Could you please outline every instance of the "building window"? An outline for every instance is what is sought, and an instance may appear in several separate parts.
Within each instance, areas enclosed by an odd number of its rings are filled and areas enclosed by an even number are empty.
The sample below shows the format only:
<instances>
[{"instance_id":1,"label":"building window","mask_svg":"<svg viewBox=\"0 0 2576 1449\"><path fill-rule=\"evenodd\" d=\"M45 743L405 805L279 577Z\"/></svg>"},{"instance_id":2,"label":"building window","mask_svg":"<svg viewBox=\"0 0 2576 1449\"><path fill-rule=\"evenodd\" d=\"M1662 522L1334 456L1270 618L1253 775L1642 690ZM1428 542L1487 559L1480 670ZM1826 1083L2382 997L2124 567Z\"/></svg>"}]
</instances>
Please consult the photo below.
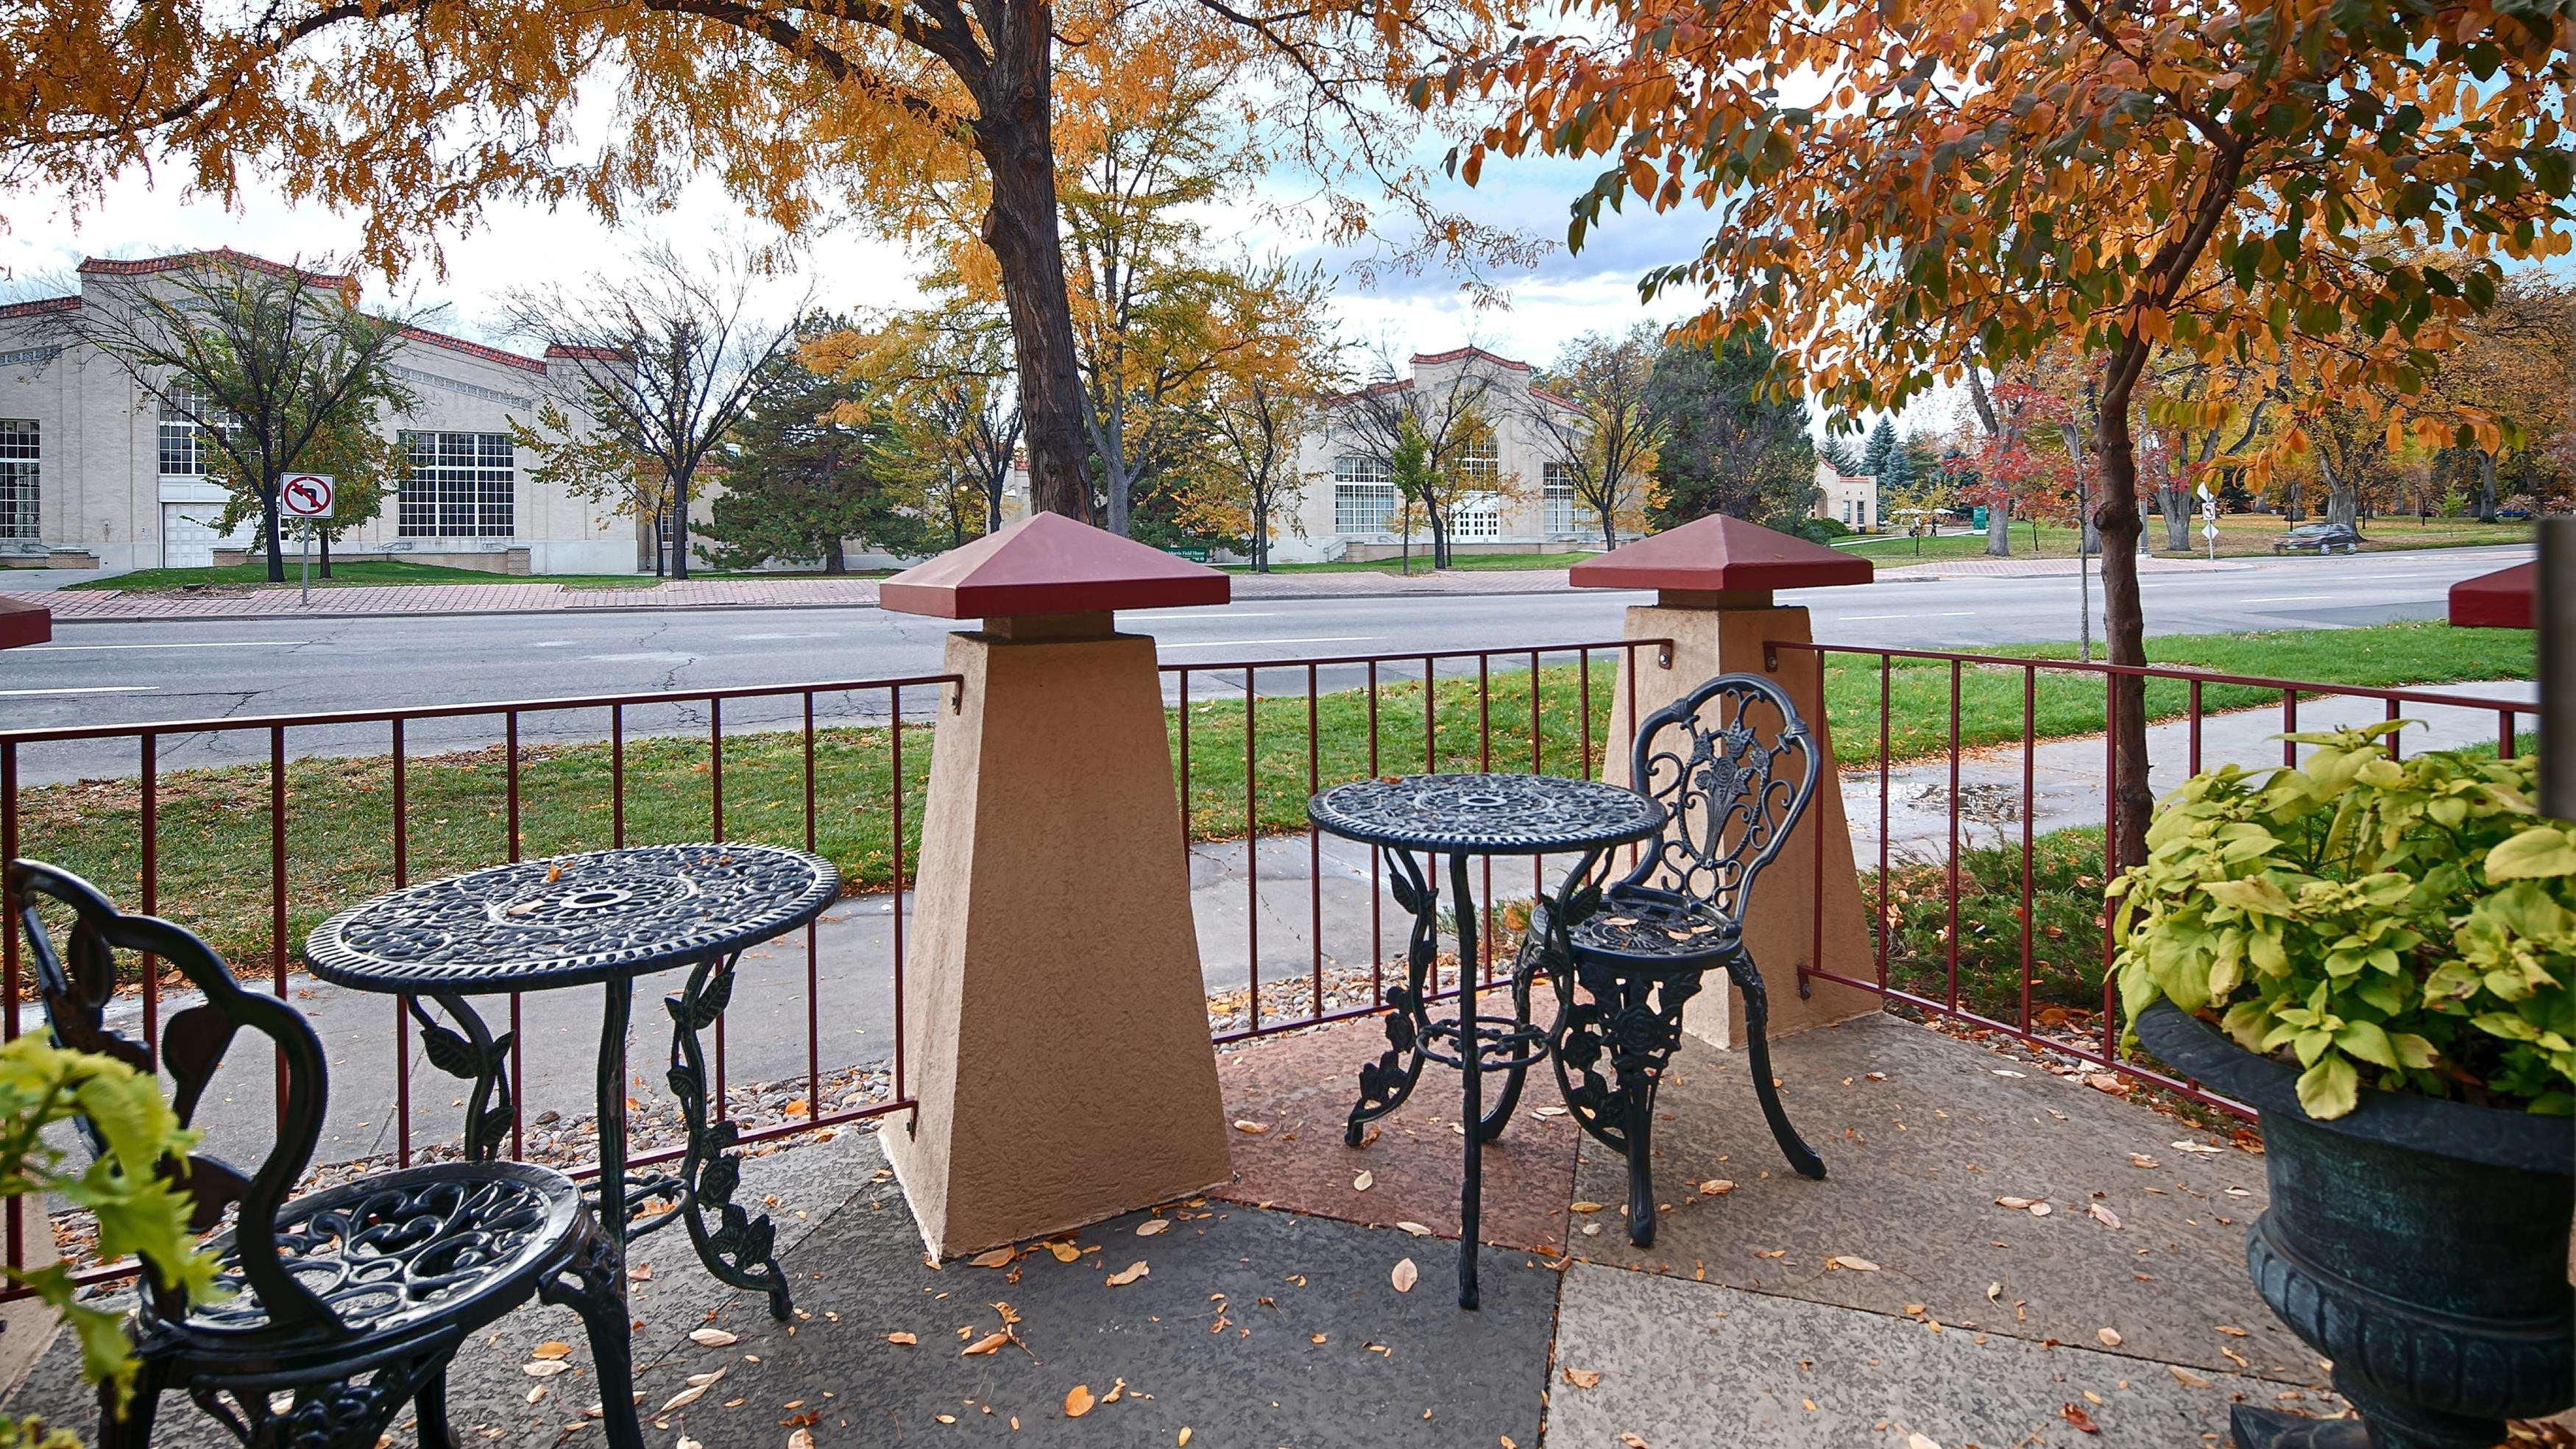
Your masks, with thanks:
<instances>
[{"instance_id":1,"label":"building window","mask_svg":"<svg viewBox=\"0 0 2576 1449\"><path fill-rule=\"evenodd\" d=\"M39 537L40 429L38 421L0 419L0 540L34 540Z\"/></svg>"},{"instance_id":2,"label":"building window","mask_svg":"<svg viewBox=\"0 0 2576 1449\"><path fill-rule=\"evenodd\" d=\"M399 435L406 463L397 512L397 534L404 537L505 538L513 536L515 468L512 438L506 433L404 432Z\"/></svg>"},{"instance_id":3,"label":"building window","mask_svg":"<svg viewBox=\"0 0 2576 1449\"><path fill-rule=\"evenodd\" d=\"M1574 531L1574 488L1571 468L1562 463L1545 463L1543 470L1543 532L1552 538L1568 535Z\"/></svg>"},{"instance_id":4,"label":"building window","mask_svg":"<svg viewBox=\"0 0 2576 1449\"><path fill-rule=\"evenodd\" d=\"M1498 443L1490 437L1465 443L1458 452L1457 465L1461 477L1477 482L1490 483L1500 480L1500 455Z\"/></svg>"},{"instance_id":5,"label":"building window","mask_svg":"<svg viewBox=\"0 0 2576 1449\"><path fill-rule=\"evenodd\" d=\"M199 389L182 384L172 384L170 399L160 404L158 414L159 475L163 477L202 478L212 451L207 427L196 420L218 416L208 395Z\"/></svg>"},{"instance_id":6,"label":"building window","mask_svg":"<svg viewBox=\"0 0 2576 1449\"><path fill-rule=\"evenodd\" d=\"M1453 540L1472 541L1499 539L1501 533L1501 501L1492 495L1479 495L1461 500L1452 511L1450 533Z\"/></svg>"},{"instance_id":7,"label":"building window","mask_svg":"<svg viewBox=\"0 0 2576 1449\"><path fill-rule=\"evenodd\" d=\"M1335 533L1342 535L1373 534L1388 531L1400 506L1388 463L1381 459L1346 456L1336 459L1334 470Z\"/></svg>"}]
</instances>

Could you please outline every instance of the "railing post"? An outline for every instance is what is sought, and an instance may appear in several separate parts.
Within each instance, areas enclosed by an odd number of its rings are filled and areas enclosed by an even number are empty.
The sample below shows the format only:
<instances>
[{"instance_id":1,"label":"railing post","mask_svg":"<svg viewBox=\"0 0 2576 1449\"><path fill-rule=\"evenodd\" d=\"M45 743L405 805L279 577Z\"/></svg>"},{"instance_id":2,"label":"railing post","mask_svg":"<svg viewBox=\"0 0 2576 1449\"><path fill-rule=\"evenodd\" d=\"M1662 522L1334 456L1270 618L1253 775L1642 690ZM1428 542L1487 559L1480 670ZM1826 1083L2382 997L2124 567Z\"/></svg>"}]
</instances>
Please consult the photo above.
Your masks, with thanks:
<instances>
[{"instance_id":1,"label":"railing post","mask_svg":"<svg viewBox=\"0 0 2576 1449\"><path fill-rule=\"evenodd\" d=\"M913 1121L879 1134L932 1253L944 1258L1047 1235L1216 1186L1231 1175L1153 639L1115 631L1112 610L1226 602L1227 576L1055 515L1037 514L885 582L883 607L947 618L983 618L984 629L947 636L945 669L964 678L960 708L939 716L923 816L903 1012Z\"/></svg>"},{"instance_id":2,"label":"railing post","mask_svg":"<svg viewBox=\"0 0 2576 1449\"><path fill-rule=\"evenodd\" d=\"M1813 642L1807 609L1773 603L1776 589L1868 583L1874 571L1871 562L1724 515L1713 515L1575 565L1569 579L1574 586L1657 590L1657 601L1627 609L1624 638L1672 640L1670 667L1623 650L1605 754L1605 779L1628 785L1634 723L1719 673L1768 674L1805 712L1823 764L1814 803L1756 886L1743 927L1745 942L1769 989L1769 1032L1774 1037L1879 1010L1875 993L1808 975L1819 968L1858 981L1875 972L1868 913L1859 889L1829 723L1815 703L1823 699L1821 658L1811 650L1765 647ZM1723 1048L1743 1045L1741 995L1732 989L1703 991L1686 1009L1685 1030Z\"/></svg>"}]
</instances>

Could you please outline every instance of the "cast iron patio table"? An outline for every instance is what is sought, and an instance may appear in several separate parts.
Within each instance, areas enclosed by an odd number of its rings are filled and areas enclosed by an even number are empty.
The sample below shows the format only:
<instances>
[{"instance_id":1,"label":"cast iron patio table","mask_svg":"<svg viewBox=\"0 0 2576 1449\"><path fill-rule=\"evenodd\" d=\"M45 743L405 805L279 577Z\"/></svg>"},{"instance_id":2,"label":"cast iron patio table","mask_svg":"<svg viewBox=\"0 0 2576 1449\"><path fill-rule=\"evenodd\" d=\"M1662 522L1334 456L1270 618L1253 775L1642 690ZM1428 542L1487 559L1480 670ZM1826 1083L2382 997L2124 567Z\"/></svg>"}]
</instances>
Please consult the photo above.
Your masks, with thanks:
<instances>
[{"instance_id":1,"label":"cast iron patio table","mask_svg":"<svg viewBox=\"0 0 2576 1449\"><path fill-rule=\"evenodd\" d=\"M1642 794L1607 783L1540 775L1433 774L1353 782L1315 795L1308 804L1309 818L1325 832L1377 847L1389 863L1391 893L1414 919L1403 984L1386 990L1388 1051L1360 1069L1360 1097L1346 1125L1346 1143L1359 1146L1364 1124L1394 1111L1410 1096L1426 1059L1458 1067L1462 1072L1465 1134L1458 1277L1460 1307L1476 1309L1482 1144L1498 1136L1516 1105L1528 1068L1548 1056L1548 1033L1530 1022L1528 973L1514 973L1512 1017L1478 1015L1479 912L1469 885L1470 856L1580 853L1579 863L1565 874L1549 917L1551 932L1567 931L1600 897L1593 876L1608 849L1655 835L1665 822L1666 808ZM1438 1020L1429 1015L1427 980L1438 947L1438 883L1414 854L1448 856L1457 957L1458 1013ZM1482 1072L1489 1066L1510 1074L1492 1112L1483 1111Z\"/></svg>"},{"instance_id":2,"label":"cast iron patio table","mask_svg":"<svg viewBox=\"0 0 2576 1449\"><path fill-rule=\"evenodd\" d=\"M470 1081L464 1150L477 1161L495 1158L513 1119L508 1033L496 1039L466 998L594 985L604 988L597 1072L600 1217L625 1243L681 1219L709 1272L733 1286L766 1292L773 1315L788 1318L791 1300L774 1253L774 1225L731 1201L739 1182L738 1123L712 1120L702 1034L718 1023L735 986L735 965L744 949L814 921L840 891L834 864L809 853L759 845L710 843L619 848L516 863L399 889L336 914L307 937L303 955L314 974L338 986L399 996L421 1027L425 1052L439 1069ZM682 967L690 969L682 990L664 999L674 1030L666 1080L678 1101L687 1141L678 1171L627 1181L626 1041L636 978ZM443 1027L423 1008L435 1002L460 1030Z\"/></svg>"}]
</instances>

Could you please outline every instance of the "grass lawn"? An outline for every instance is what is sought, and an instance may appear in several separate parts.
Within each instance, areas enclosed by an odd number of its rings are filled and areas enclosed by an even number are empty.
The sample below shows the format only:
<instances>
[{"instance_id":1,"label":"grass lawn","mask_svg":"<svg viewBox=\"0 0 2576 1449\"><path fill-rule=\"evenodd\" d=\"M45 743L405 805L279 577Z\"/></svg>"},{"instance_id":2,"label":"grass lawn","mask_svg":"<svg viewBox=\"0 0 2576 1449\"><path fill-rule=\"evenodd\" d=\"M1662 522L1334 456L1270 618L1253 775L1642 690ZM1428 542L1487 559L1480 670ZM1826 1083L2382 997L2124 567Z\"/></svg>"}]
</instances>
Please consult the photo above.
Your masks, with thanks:
<instances>
[{"instance_id":1,"label":"grass lawn","mask_svg":"<svg viewBox=\"0 0 2576 1449\"><path fill-rule=\"evenodd\" d=\"M2364 526L2364 552L2519 543L2533 538L2529 523L2484 524L2462 519L2435 519L2427 526L2412 519L2388 518ZM1980 531L1917 540L1903 537L1844 541L1840 547L1893 568L1910 562L1985 558L1985 534ZM2218 557L2272 557L2272 542L2291 526L2278 516L2244 514L2221 517ZM2018 521L2011 528L2012 558L2074 558L2077 552L2078 530L2050 524L2038 524L2035 545L2033 524ZM2160 557L2208 557L2200 546L2199 520L2191 521L2193 549L2177 553L2163 549L2164 525L2160 518L2148 519L2148 542Z\"/></svg>"},{"instance_id":2,"label":"grass lawn","mask_svg":"<svg viewBox=\"0 0 2576 1449\"><path fill-rule=\"evenodd\" d=\"M555 584L570 588L644 588L663 581L649 574L584 574L514 575L397 560L357 559L334 562L332 579L315 574L313 587L415 584ZM75 590L144 592L171 591L191 586L268 586L265 564L257 561L223 567L145 569L68 586ZM692 579L768 579L825 577L818 574L727 572L700 568L692 572ZM299 556L289 554L285 584L292 587L299 581ZM884 571L843 575L856 578L885 577Z\"/></svg>"},{"instance_id":3,"label":"grass lawn","mask_svg":"<svg viewBox=\"0 0 2576 1449\"><path fill-rule=\"evenodd\" d=\"M1441 678L1426 723L1422 682L1385 678L1376 695L1373 758L1370 696L1354 691L1319 696L1311 735L1304 697L1193 703L1187 716L1189 831L1197 839L1240 838L1248 816L1264 832L1302 829L1311 785L1436 768L1597 772L1615 680L1615 659L1598 658L1587 682L1572 663L1494 673L1483 699L1473 678ZM158 909L206 933L228 958L256 967L269 952L269 782L263 764L170 773L157 790ZM2371 685L2529 677L2534 637L2525 631L2467 631L2426 623L2307 633L2180 637L2149 642L2161 662ZM390 886L395 813L389 759L372 757L292 761L285 770L288 937L297 941L329 912ZM499 748L411 758L402 815L411 879L424 879L508 858L507 759ZM854 889L884 888L895 873L890 731L882 725L817 731L814 847L835 860ZM22 793L21 850L87 876L124 900L139 903L142 805L138 783L122 779L33 788ZM608 845L613 838L609 751L603 744L521 748L519 851L532 857ZM703 737L631 742L624 763L625 839L636 844L708 838L718 765ZM795 733L727 736L720 756L725 837L800 846L806 842L804 763ZM1949 671L1945 664L1903 662L1889 674L1892 754L1902 758L1946 750ZM1828 714L1845 767L1876 761L1879 678L1874 660L1834 659L1827 672ZM2000 666L1962 669L1960 740L1970 747L2019 738L2023 671ZM2039 728L2045 737L2100 729L2099 682L2041 674ZM902 727L905 859L915 850L932 742L928 725ZM2208 687L2204 702L2211 710L2272 701L2276 695ZM2183 685L2151 688L2150 709L2160 719L2183 712ZM1247 812L1246 716L1251 726L1252 798ZM2071 645L2014 652L2015 656L2068 656ZM1182 722L1172 720L1177 774ZM1582 755L1588 706L1591 759Z\"/></svg>"}]
</instances>

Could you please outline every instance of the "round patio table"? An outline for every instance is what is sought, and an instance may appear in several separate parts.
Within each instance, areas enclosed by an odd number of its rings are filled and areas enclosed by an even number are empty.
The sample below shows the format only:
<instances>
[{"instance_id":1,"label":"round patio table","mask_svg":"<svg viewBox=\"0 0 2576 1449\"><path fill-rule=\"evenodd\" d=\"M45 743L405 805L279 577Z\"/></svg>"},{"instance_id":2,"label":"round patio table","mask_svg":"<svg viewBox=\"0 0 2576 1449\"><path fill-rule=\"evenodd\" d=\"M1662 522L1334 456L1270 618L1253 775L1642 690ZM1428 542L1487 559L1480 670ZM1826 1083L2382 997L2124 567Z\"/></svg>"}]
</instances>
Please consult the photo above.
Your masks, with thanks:
<instances>
[{"instance_id":1,"label":"round patio table","mask_svg":"<svg viewBox=\"0 0 2576 1449\"><path fill-rule=\"evenodd\" d=\"M710 1120L711 1097L700 1035L718 1023L732 992L741 951L812 922L839 893L840 877L832 862L805 852L751 844L706 843L618 848L515 863L398 889L334 915L306 938L303 955L313 974L342 987L399 996L422 1030L425 1053L439 1069L472 1082L464 1138L469 1157L495 1158L513 1119L509 1034L495 1038L467 998L596 985L604 988L596 1082L601 1220L617 1229L621 1269L624 1243L681 1219L709 1272L735 1286L767 1293L772 1314L784 1320L791 1310L770 1220L736 1205L738 1123ZM687 1143L678 1171L627 1181L626 1044L636 977L684 967L690 970L681 992L665 999L674 1024L667 1080L678 1100ZM433 1001L458 1027L442 1026L422 1006Z\"/></svg>"},{"instance_id":2,"label":"round patio table","mask_svg":"<svg viewBox=\"0 0 2576 1449\"><path fill-rule=\"evenodd\" d=\"M1322 831L1380 848L1389 865L1391 893L1414 919L1403 985L1387 989L1389 1049L1359 1072L1360 1096L1346 1123L1346 1143L1357 1147L1365 1124L1398 1109L1412 1092L1426 1059L1460 1068L1466 1124L1458 1276L1460 1307L1478 1308L1477 1265L1483 1143L1499 1135L1518 1099L1527 1071L1548 1054L1548 1033L1530 1022L1528 952L1512 980L1514 1011L1510 1017L1479 1015L1478 914L1466 864L1471 856L1579 853L1579 863L1565 875L1547 921L1551 935L1569 930L1600 898L1595 874L1610 848L1656 835L1666 821L1666 807L1638 792L1598 781L1518 774L1434 774L1358 781L1325 791L1309 800L1309 818ZM1437 952L1440 907L1437 880L1414 853L1448 858L1458 962L1458 1012L1435 1020L1428 1012L1428 976ZM1509 1073L1494 1110L1483 1110L1482 1073L1489 1066Z\"/></svg>"}]
</instances>

